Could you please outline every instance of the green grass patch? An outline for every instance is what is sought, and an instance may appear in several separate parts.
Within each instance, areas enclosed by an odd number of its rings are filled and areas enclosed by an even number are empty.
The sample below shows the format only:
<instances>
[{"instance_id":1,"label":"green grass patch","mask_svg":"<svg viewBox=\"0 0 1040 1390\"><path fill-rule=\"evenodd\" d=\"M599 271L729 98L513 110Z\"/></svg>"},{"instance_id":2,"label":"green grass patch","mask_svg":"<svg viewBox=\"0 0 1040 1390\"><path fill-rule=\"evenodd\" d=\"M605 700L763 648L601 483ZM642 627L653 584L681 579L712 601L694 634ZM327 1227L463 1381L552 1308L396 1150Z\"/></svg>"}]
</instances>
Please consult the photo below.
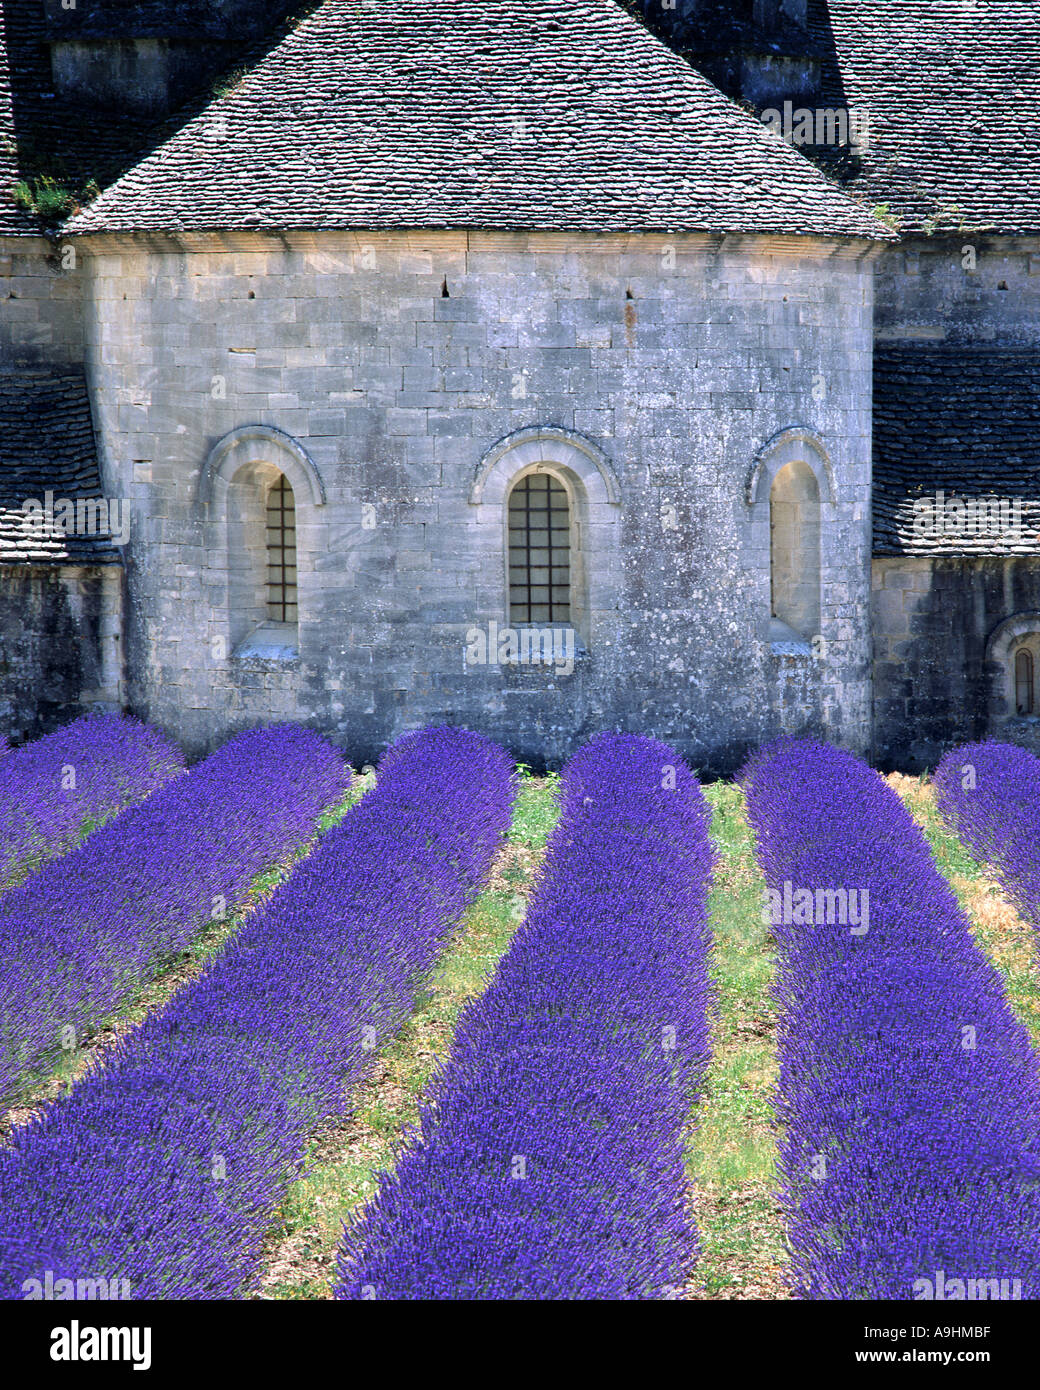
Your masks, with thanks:
<instances>
[{"instance_id":1,"label":"green grass patch","mask_svg":"<svg viewBox=\"0 0 1040 1390\"><path fill-rule=\"evenodd\" d=\"M969 920L976 938L1000 974L1011 1009L1030 1032L1034 1046L1040 1048L1040 964L1036 931L1017 914L992 867L977 862L939 812L932 785L924 778L894 777L889 780L924 833L939 871L947 878Z\"/></svg>"},{"instance_id":2,"label":"green grass patch","mask_svg":"<svg viewBox=\"0 0 1040 1390\"><path fill-rule=\"evenodd\" d=\"M755 859L753 834L746 818L743 792L733 783L718 782L704 789L712 810L711 835L719 857L709 898L709 917L715 941L710 968L718 1005L712 1033L713 1054L686 1161L695 1192L703 1251L695 1280L706 1296L783 1297L782 1269L786 1256L775 1194L777 1182L772 1090L776 1079L775 1012L770 993L775 973L768 925L763 921L764 881Z\"/></svg>"},{"instance_id":3,"label":"green grass patch","mask_svg":"<svg viewBox=\"0 0 1040 1390\"><path fill-rule=\"evenodd\" d=\"M69 216L97 197L101 190L96 181L92 179L77 187L70 186L47 174L41 174L34 177L17 181L11 189L11 196L18 207L49 222L59 221Z\"/></svg>"},{"instance_id":4,"label":"green grass patch","mask_svg":"<svg viewBox=\"0 0 1040 1390\"><path fill-rule=\"evenodd\" d=\"M558 798L561 774L551 771L541 778L534 776L527 765L519 764L520 783L508 840L510 844L542 849L559 816Z\"/></svg>"},{"instance_id":5,"label":"green grass patch","mask_svg":"<svg viewBox=\"0 0 1040 1390\"><path fill-rule=\"evenodd\" d=\"M205 965L242 929L248 919L290 875L296 866L316 849L320 836L339 823L374 783L373 776L355 776L343 796L324 811L317 825L317 835L279 862L273 863L254 877L244 900L224 919L207 922L185 953L157 961L146 980L133 982L119 1008L96 1024L47 1072L27 1076L12 1110L36 1107L66 1092L81 1078L91 1063L103 1060L104 1049L140 1023L201 972Z\"/></svg>"},{"instance_id":6,"label":"green grass patch","mask_svg":"<svg viewBox=\"0 0 1040 1390\"><path fill-rule=\"evenodd\" d=\"M306 1174L290 1187L267 1239L267 1269L261 1296L271 1299L329 1299L344 1219L376 1194L379 1171L392 1169L409 1127L417 1122L420 1106L440 1059L447 1059L461 1011L487 987L522 918L521 907L532 889L547 837L557 819L557 777L537 778L521 767L521 781L506 844L496 863L490 884L469 909L416 1002L415 1010L396 1039L375 1059L372 1074L360 1085L352 1115L318 1130L309 1145Z\"/></svg>"}]
</instances>

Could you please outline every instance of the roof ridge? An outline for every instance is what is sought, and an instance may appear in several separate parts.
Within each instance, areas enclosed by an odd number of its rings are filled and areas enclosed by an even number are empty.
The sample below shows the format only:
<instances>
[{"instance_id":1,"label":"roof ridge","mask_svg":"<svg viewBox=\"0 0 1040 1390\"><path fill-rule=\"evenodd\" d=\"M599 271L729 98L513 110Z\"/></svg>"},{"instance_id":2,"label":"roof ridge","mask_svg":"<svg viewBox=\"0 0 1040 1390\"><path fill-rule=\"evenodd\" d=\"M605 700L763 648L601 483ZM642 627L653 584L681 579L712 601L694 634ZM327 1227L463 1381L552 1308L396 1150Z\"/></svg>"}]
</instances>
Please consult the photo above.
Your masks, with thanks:
<instances>
[{"instance_id":1,"label":"roof ridge","mask_svg":"<svg viewBox=\"0 0 1040 1390\"><path fill-rule=\"evenodd\" d=\"M233 89L197 110L160 145L65 225L67 234L106 230L210 230L263 228L503 226L532 229L761 231L890 239L892 233L795 150L784 144L612 0L346 0L324 0L244 73ZM523 153L538 165L537 188L524 186L531 167L504 138L504 72L523 79L507 86L516 117L556 147L548 161L535 141ZM683 181L700 183L700 160L712 179L686 196ZM248 182L262 164L264 189L251 198ZM562 50L554 66L541 44L552 38ZM494 57L495 66L475 80L484 52Z\"/></svg>"}]
</instances>

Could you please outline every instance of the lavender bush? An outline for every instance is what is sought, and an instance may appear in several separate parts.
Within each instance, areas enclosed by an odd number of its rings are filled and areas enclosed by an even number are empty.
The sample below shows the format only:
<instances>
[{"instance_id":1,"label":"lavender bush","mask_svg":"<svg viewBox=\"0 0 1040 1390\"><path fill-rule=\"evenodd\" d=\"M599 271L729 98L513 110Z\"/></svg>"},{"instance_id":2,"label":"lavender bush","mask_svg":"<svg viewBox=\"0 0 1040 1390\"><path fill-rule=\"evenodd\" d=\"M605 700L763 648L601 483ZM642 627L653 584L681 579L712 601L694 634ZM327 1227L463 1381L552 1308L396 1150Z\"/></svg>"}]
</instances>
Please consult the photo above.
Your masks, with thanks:
<instances>
[{"instance_id":1,"label":"lavender bush","mask_svg":"<svg viewBox=\"0 0 1040 1390\"><path fill-rule=\"evenodd\" d=\"M141 805L129 808L62 859L54 861L6 895L0 908L0 1103L8 1103L165 962L186 949L206 924L227 914L244 901L256 875L313 837L320 813L343 794L349 775L340 754L316 734L300 727L282 726L241 733L196 767L165 785Z\"/></svg>"},{"instance_id":2,"label":"lavender bush","mask_svg":"<svg viewBox=\"0 0 1040 1390\"><path fill-rule=\"evenodd\" d=\"M0 893L20 881L28 872L76 847L86 832L102 824L126 806L138 804L185 768L183 756L159 731L135 719L109 715L89 715L0 758Z\"/></svg>"},{"instance_id":3,"label":"lavender bush","mask_svg":"<svg viewBox=\"0 0 1040 1390\"><path fill-rule=\"evenodd\" d=\"M392 1175L383 1174L376 1200L346 1231L337 1298L634 1298L667 1296L687 1279L698 1251L695 1228L687 1210L683 1150L692 1101L699 1088L708 1053L706 886L711 867L706 805L694 777L669 748L645 738L605 734L574 755L562 776L560 821L550 840L538 894L487 992L463 1012L450 1061L440 1072L417 1134Z\"/></svg>"},{"instance_id":4,"label":"lavender bush","mask_svg":"<svg viewBox=\"0 0 1040 1390\"><path fill-rule=\"evenodd\" d=\"M348 1088L362 1075L378 1047L399 1028L459 915L480 887L508 824L515 777L506 754L477 734L444 729L408 735L385 755L376 786L321 843L198 979L119 1047L108 1068L83 1081L39 1121L15 1133L13 1151L0 1157L0 1294L23 1298L28 1279L128 1279L132 1298L226 1298L241 1293L257 1271L263 1234L288 1180L300 1173L307 1132L322 1119L348 1110Z\"/></svg>"},{"instance_id":5,"label":"lavender bush","mask_svg":"<svg viewBox=\"0 0 1040 1390\"><path fill-rule=\"evenodd\" d=\"M1006 1003L998 973L975 943L954 894L935 868L926 841L895 793L858 758L811 740L776 744L751 759L743 774L763 871L774 896L769 904L778 952L782 1201L788 1218L793 1270L803 1296L818 1299L1035 1298L1040 1296L1040 1075L1027 1034Z\"/></svg>"},{"instance_id":6,"label":"lavender bush","mask_svg":"<svg viewBox=\"0 0 1040 1390\"><path fill-rule=\"evenodd\" d=\"M1018 911L1037 929L1040 924L1040 759L1022 747L992 741L965 744L947 753L937 768L933 779L939 810L976 859L993 867Z\"/></svg>"}]
</instances>

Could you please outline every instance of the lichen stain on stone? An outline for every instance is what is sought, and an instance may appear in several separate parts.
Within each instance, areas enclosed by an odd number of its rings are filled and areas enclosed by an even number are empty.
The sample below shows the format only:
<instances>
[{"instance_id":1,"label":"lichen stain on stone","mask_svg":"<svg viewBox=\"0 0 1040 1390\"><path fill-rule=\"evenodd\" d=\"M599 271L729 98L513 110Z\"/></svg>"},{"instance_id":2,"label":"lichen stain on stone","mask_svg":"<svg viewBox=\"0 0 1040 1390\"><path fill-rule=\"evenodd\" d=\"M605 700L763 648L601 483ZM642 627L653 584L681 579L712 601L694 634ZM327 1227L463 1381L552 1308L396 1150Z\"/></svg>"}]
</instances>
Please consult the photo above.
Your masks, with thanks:
<instances>
[{"instance_id":1,"label":"lichen stain on stone","mask_svg":"<svg viewBox=\"0 0 1040 1390\"><path fill-rule=\"evenodd\" d=\"M624 316L626 339L626 343L629 348L635 348L635 332L637 321L637 315L635 303L629 290L625 302Z\"/></svg>"}]
</instances>

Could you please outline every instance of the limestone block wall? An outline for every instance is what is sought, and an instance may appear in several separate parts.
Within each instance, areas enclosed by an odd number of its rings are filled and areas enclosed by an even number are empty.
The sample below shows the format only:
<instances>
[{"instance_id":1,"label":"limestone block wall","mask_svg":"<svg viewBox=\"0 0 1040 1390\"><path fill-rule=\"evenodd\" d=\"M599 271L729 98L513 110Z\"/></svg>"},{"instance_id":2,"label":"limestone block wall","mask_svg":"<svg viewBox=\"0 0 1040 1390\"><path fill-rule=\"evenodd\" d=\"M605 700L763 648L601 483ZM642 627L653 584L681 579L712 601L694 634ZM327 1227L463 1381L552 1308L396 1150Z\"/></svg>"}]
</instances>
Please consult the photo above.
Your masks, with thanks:
<instances>
[{"instance_id":1,"label":"limestone block wall","mask_svg":"<svg viewBox=\"0 0 1040 1390\"><path fill-rule=\"evenodd\" d=\"M116 107L150 114L168 110L221 69L231 67L234 57L292 8L289 0L178 0L174 5L153 0L68 0L43 0L54 90L90 108Z\"/></svg>"},{"instance_id":2,"label":"limestone block wall","mask_svg":"<svg viewBox=\"0 0 1040 1390\"><path fill-rule=\"evenodd\" d=\"M181 240L93 239L80 245L87 303L87 349L106 491L134 503L129 551L128 668L133 706L200 750L236 726L285 716L308 720L366 759L404 729L444 719L482 728L533 762L560 760L576 740L604 727L636 729L670 739L701 766L722 771L780 728L813 729L861 750L870 740L870 431L873 278L868 248L797 239L383 233ZM507 624L505 499L512 479L541 467L560 477L571 498L584 613L574 671L466 662L471 634ZM235 655L242 556L236 491L274 466L289 478L296 497L300 620L296 655ZM803 455L820 475L821 631L806 650L776 652L770 642L769 485L778 468Z\"/></svg>"},{"instance_id":3,"label":"limestone block wall","mask_svg":"<svg viewBox=\"0 0 1040 1390\"><path fill-rule=\"evenodd\" d=\"M1031 744L1039 743L1040 720L1008 720L1006 654L1000 634L1017 616L1024 617L1023 632L1040 633L1040 557L964 558L882 557L873 561L875 732L874 755L879 767L915 772L934 765L944 749L964 740L993 735Z\"/></svg>"},{"instance_id":4,"label":"limestone block wall","mask_svg":"<svg viewBox=\"0 0 1040 1390\"><path fill-rule=\"evenodd\" d=\"M63 258L61 249L44 237L0 237L0 368L27 364L72 365L83 363L83 302L84 279L70 252Z\"/></svg>"},{"instance_id":5,"label":"limestone block wall","mask_svg":"<svg viewBox=\"0 0 1040 1390\"><path fill-rule=\"evenodd\" d=\"M911 340L972 343L992 341L1002 346L1036 344L1040 337L1040 238L989 238L967 231L956 234L922 238L885 248L876 264L876 326L878 341Z\"/></svg>"},{"instance_id":6,"label":"limestone block wall","mask_svg":"<svg viewBox=\"0 0 1040 1390\"><path fill-rule=\"evenodd\" d=\"M37 737L91 709L118 710L124 705L122 650L122 566L85 566L0 566L0 729L15 738Z\"/></svg>"}]
</instances>

